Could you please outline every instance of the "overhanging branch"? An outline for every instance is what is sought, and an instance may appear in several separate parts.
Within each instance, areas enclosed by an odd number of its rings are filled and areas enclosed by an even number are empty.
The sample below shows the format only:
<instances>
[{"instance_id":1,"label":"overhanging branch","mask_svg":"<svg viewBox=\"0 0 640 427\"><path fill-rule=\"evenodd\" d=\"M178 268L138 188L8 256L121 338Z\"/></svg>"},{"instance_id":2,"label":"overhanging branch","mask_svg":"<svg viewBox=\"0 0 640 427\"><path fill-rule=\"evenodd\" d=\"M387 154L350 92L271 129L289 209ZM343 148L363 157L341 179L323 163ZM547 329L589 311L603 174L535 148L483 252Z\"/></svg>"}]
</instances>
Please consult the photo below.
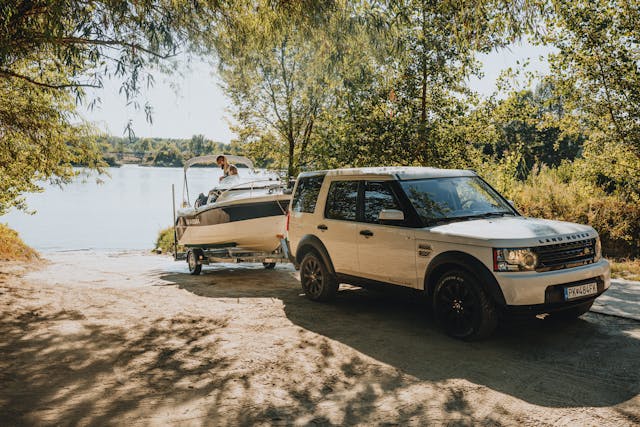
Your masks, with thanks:
<instances>
[{"instance_id":1,"label":"overhanging branch","mask_svg":"<svg viewBox=\"0 0 640 427\"><path fill-rule=\"evenodd\" d=\"M86 84L80 83L58 84L53 84L40 81L34 79L28 76L16 73L10 70L4 69L0 69L0 75L4 75L10 77L21 79L26 81L37 86L49 88L53 89L76 88L86 87L87 88L101 88L101 85Z\"/></svg>"}]
</instances>

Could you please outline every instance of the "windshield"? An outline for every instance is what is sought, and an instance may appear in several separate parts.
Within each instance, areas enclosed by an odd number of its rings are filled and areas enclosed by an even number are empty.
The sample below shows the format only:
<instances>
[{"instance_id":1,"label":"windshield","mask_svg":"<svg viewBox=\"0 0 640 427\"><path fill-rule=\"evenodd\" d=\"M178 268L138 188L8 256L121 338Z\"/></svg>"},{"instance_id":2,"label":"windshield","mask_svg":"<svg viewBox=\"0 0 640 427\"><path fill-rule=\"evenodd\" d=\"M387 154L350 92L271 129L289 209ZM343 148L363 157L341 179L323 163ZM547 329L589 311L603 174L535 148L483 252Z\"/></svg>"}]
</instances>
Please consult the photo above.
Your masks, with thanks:
<instances>
[{"instance_id":1,"label":"windshield","mask_svg":"<svg viewBox=\"0 0 640 427\"><path fill-rule=\"evenodd\" d=\"M478 177L455 177L451 178L435 178L400 182L407 196L416 210L424 225L434 224L443 221L468 219L516 214L509 204L502 199L497 193Z\"/></svg>"}]
</instances>

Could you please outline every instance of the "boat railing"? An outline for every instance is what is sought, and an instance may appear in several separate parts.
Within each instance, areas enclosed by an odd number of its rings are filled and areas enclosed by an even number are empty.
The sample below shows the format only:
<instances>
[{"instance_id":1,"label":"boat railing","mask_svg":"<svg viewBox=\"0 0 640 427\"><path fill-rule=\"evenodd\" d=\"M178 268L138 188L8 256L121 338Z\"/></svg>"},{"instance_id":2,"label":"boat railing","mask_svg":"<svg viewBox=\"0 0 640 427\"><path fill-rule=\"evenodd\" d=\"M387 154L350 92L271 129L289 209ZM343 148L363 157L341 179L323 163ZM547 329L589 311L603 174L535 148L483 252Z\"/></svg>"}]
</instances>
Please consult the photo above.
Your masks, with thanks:
<instances>
[{"instance_id":1,"label":"boat railing","mask_svg":"<svg viewBox=\"0 0 640 427\"><path fill-rule=\"evenodd\" d=\"M249 194L251 198L253 196L253 192L255 188L255 184L259 183L270 182L274 182L274 184L270 186L262 186L258 188L262 189L266 188L270 190L276 189L282 187L282 182L275 181L275 182L271 179L261 179L247 182L240 182L226 189L220 193L217 197L218 200L225 195L230 191L236 190L240 188L245 189L244 186L250 185L251 186L247 189L251 190Z\"/></svg>"}]
</instances>

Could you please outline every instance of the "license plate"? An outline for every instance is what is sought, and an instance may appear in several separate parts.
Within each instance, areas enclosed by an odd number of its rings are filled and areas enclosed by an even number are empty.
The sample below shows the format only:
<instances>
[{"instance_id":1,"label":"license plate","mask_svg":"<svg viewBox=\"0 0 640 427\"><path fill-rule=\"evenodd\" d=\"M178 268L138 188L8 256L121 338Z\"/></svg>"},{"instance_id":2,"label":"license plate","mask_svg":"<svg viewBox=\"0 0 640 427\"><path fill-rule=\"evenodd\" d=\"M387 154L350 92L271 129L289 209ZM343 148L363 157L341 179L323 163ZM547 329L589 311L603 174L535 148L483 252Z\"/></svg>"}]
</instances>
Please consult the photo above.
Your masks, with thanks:
<instances>
[{"instance_id":1,"label":"license plate","mask_svg":"<svg viewBox=\"0 0 640 427\"><path fill-rule=\"evenodd\" d=\"M598 290L597 283L593 282L594 283L589 283L581 285L569 287L564 288L564 294L565 300L570 300L590 295L597 294Z\"/></svg>"}]
</instances>

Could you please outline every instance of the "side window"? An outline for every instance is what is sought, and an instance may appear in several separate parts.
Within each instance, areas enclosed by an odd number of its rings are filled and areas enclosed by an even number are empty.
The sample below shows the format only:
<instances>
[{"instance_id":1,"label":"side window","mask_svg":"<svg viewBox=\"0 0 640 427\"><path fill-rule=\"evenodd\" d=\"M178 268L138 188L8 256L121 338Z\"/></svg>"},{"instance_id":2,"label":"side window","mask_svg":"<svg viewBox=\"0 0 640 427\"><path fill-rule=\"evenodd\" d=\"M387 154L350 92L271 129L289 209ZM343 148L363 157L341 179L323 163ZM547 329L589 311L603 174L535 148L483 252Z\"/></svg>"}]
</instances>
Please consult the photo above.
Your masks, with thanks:
<instances>
[{"instance_id":1,"label":"side window","mask_svg":"<svg viewBox=\"0 0 640 427\"><path fill-rule=\"evenodd\" d=\"M388 182L365 182L364 199L364 222L371 223L379 223L378 218L380 211L384 209L391 209L402 210L394 195Z\"/></svg>"},{"instance_id":2,"label":"side window","mask_svg":"<svg viewBox=\"0 0 640 427\"><path fill-rule=\"evenodd\" d=\"M358 181L336 181L331 183L329 190L325 211L325 218L332 219L354 221L356 220L358 187Z\"/></svg>"},{"instance_id":3,"label":"side window","mask_svg":"<svg viewBox=\"0 0 640 427\"><path fill-rule=\"evenodd\" d=\"M297 212L313 213L314 212L319 192L324 179L324 175L318 175L300 178L292 202L292 211Z\"/></svg>"}]
</instances>

